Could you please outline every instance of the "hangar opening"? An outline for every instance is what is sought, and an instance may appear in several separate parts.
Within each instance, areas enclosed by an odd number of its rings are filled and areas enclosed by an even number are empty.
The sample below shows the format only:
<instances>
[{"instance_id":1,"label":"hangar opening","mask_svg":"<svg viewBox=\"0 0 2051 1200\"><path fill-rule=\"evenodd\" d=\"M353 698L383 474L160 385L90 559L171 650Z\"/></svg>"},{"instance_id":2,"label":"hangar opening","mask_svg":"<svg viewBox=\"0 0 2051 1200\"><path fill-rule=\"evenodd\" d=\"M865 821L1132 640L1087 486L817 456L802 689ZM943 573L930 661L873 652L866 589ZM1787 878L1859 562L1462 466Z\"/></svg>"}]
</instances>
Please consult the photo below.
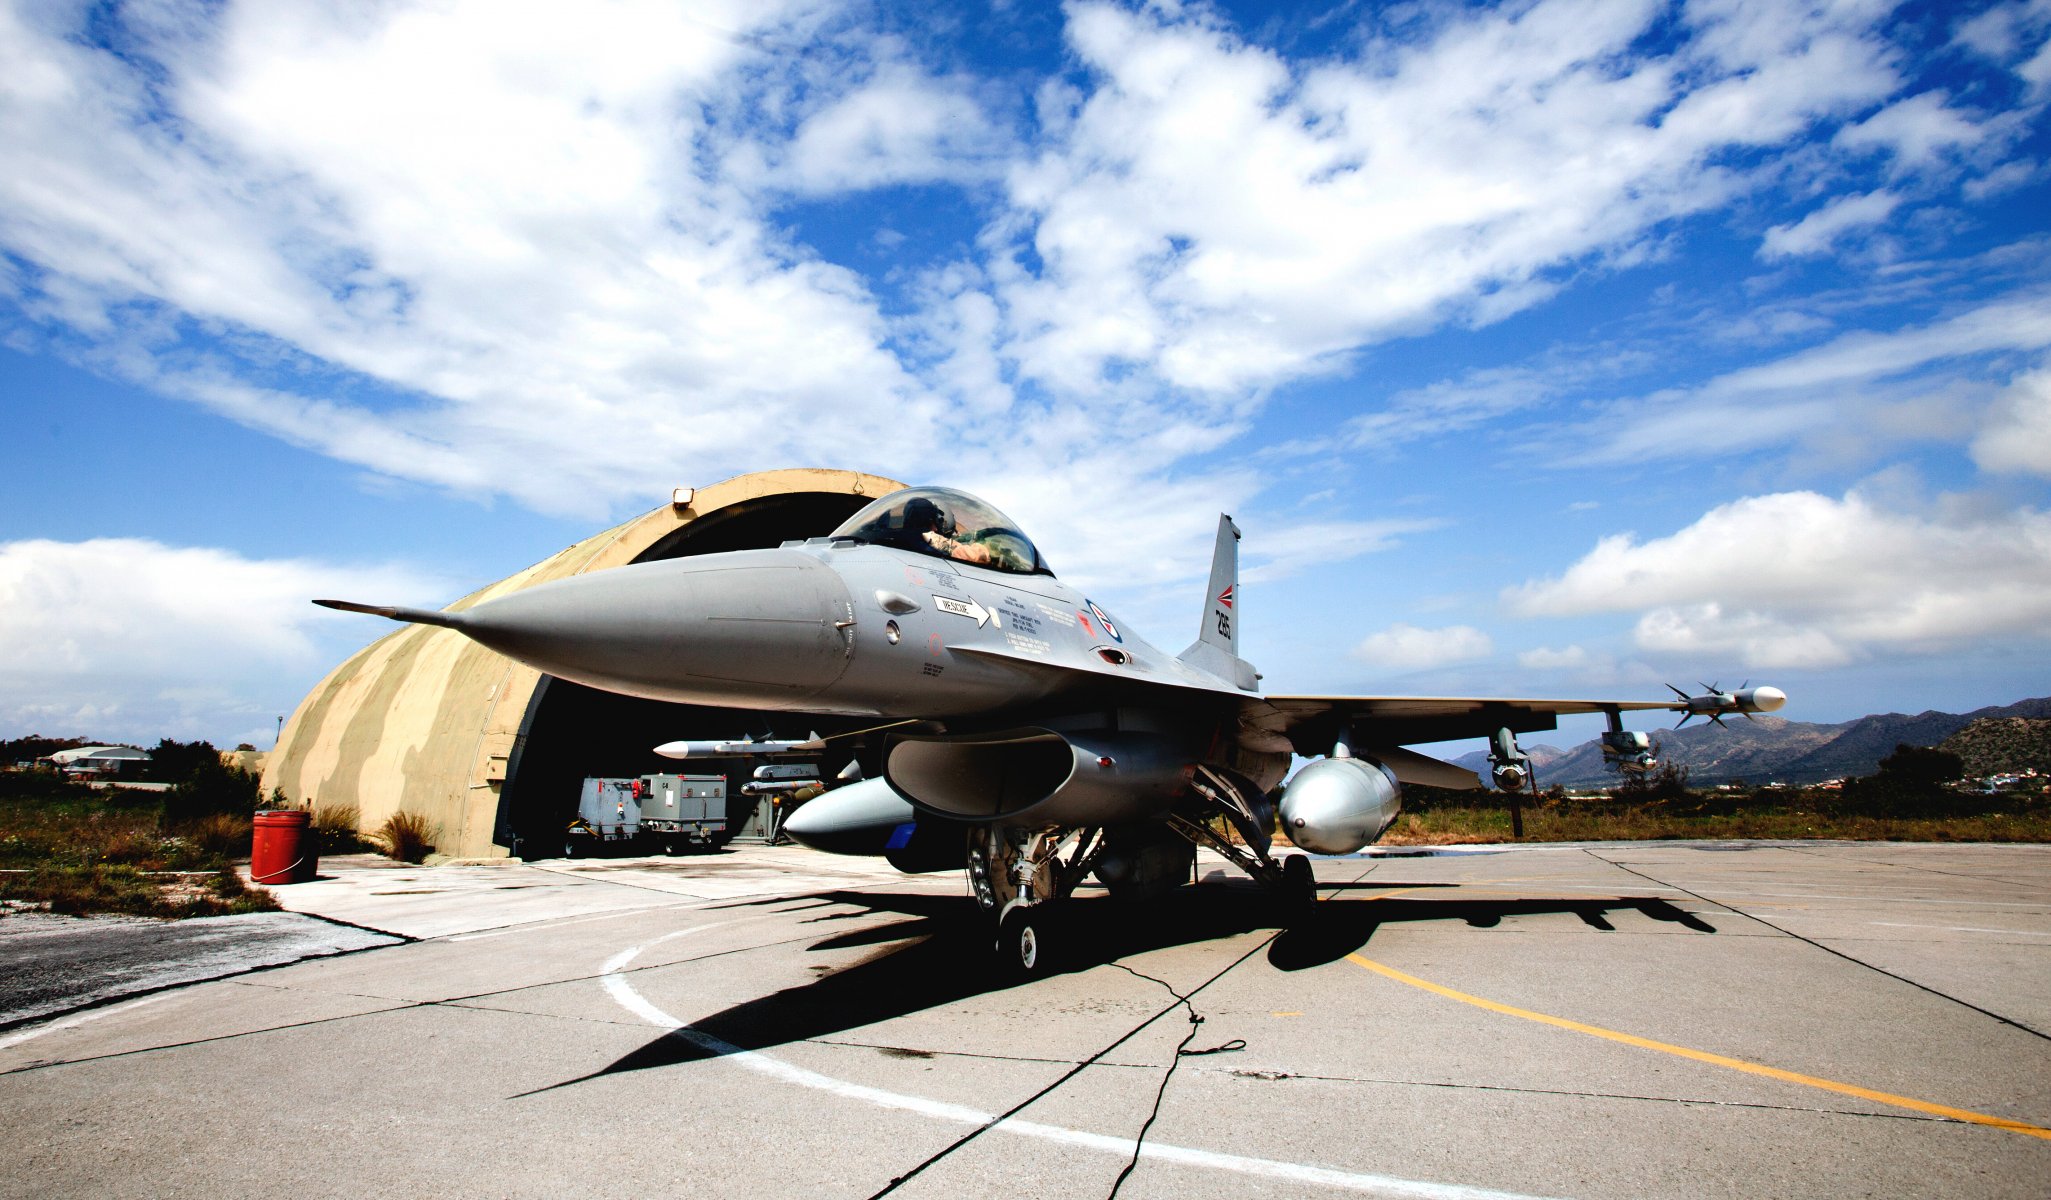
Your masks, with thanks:
<instances>
[{"instance_id":1,"label":"hangar opening","mask_svg":"<svg viewBox=\"0 0 2051 1200\"><path fill-rule=\"evenodd\" d=\"M514 855L531 858L556 857L566 853L564 832L578 813L581 784L585 778L628 778L651 774L724 775L728 784L728 830L745 838L764 832L770 799L742 795L741 788L756 762L739 759L672 760L653 754L653 746L680 739L804 738L813 732L831 734L857 728L860 723L841 718L684 705L622 696L544 675L533 693L500 793L500 809L493 840ZM791 491L736 503L680 526L631 560L641 562L747 549L772 548L786 541L825 535L873 498L865 495ZM847 754L820 756L822 768L830 772L846 765Z\"/></svg>"}]
</instances>

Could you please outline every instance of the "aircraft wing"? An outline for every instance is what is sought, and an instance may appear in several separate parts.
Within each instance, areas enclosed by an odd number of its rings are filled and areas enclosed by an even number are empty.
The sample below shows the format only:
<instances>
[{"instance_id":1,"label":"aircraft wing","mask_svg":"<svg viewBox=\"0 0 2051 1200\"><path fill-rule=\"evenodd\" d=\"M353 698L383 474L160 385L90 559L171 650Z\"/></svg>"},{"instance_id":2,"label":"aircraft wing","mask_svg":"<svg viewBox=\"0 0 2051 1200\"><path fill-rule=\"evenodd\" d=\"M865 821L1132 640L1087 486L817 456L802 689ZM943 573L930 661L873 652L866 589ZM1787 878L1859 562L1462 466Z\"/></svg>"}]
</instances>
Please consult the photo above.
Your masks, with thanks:
<instances>
[{"instance_id":1,"label":"aircraft wing","mask_svg":"<svg viewBox=\"0 0 2051 1200\"><path fill-rule=\"evenodd\" d=\"M1556 729L1558 716L1629 711L1687 711L1689 701L1630 701L1571 699L1382 696L1275 696L1246 699L1240 710L1240 742L1250 748L1276 752L1290 750L1308 756L1325 755L1343 732L1358 749L1377 749L1474 737L1487 737L1506 727L1518 734Z\"/></svg>"}]
</instances>

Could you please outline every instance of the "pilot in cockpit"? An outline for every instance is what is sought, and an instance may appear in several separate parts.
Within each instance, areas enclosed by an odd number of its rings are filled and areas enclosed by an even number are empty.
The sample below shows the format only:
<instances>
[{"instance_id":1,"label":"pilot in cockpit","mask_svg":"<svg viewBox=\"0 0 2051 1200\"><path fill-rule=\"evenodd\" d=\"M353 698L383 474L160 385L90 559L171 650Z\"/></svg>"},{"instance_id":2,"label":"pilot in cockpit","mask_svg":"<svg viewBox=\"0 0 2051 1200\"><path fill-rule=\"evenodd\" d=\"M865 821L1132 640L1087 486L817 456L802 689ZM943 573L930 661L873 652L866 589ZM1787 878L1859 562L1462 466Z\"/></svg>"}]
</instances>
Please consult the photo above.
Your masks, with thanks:
<instances>
[{"instance_id":1,"label":"pilot in cockpit","mask_svg":"<svg viewBox=\"0 0 2051 1200\"><path fill-rule=\"evenodd\" d=\"M906 505L903 526L907 535L916 535L925 547L955 560L978 565L989 565L996 559L988 547L972 542L959 541L955 536L958 531L954 521L929 498L916 496Z\"/></svg>"},{"instance_id":2,"label":"pilot in cockpit","mask_svg":"<svg viewBox=\"0 0 2051 1200\"><path fill-rule=\"evenodd\" d=\"M972 496L939 488L912 489L881 498L847 519L831 536L896 548L1014 574L1049 573L1032 545L1004 515Z\"/></svg>"}]
</instances>

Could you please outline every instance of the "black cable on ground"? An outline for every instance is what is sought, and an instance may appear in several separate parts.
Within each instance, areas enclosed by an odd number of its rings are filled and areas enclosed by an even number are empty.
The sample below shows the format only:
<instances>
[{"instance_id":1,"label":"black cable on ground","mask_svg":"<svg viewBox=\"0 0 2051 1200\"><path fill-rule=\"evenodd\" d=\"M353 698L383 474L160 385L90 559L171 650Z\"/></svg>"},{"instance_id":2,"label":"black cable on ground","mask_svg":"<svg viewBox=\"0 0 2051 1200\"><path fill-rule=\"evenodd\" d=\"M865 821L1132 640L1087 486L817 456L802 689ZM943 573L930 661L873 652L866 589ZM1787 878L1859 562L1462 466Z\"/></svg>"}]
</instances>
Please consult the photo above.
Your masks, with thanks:
<instances>
[{"instance_id":1,"label":"black cable on ground","mask_svg":"<svg viewBox=\"0 0 2051 1200\"><path fill-rule=\"evenodd\" d=\"M1189 1002L1189 997L1178 996L1179 1001L1189 1010L1190 1031L1178 1045L1167 1070L1163 1074L1150 1114L1135 1137L1132 1155L1114 1182L1106 1200L1114 1200L1126 1179L1137 1167L1147 1135L1158 1116L1168 1086L1182 1058L1211 1055L1245 1049L1247 1042L1237 1038L1209 1049L1192 1051L1187 1049L1204 1020ZM1143 974L1121 964L1114 964L1134 975L1152 980L1175 994L1166 982ZM1351 882L1357 883L1379 867L1377 860Z\"/></svg>"},{"instance_id":2,"label":"black cable on ground","mask_svg":"<svg viewBox=\"0 0 2051 1200\"><path fill-rule=\"evenodd\" d=\"M1052 1082L930 1156L874 1193L868 1200L880 1200L936 1163L1051 1093L1137 1035L1176 1007L1187 1003L1187 998L1178 995L1176 1001L1166 1006L1087 1058L1079 1062ZM1266 947L1276 935L1271 934L1208 978L1188 995L1193 996Z\"/></svg>"},{"instance_id":3,"label":"black cable on ground","mask_svg":"<svg viewBox=\"0 0 2051 1200\"><path fill-rule=\"evenodd\" d=\"M1177 1046L1168 1066L1161 1079L1149 1115L1135 1137L1132 1155L1117 1177L1106 1199L1115 1198L1126 1179L1137 1167L1147 1135L1158 1116L1168 1086L1182 1058L1209 1055L1245 1049L1246 1041L1237 1038L1204 1050L1188 1050L1189 1044L1196 1036L1205 1020L1189 1002L1189 998L1177 994L1178 1000L1188 1011L1189 1031ZM1133 970L1121 964L1115 964L1135 975L1156 982L1174 994L1173 989L1166 982Z\"/></svg>"}]
</instances>

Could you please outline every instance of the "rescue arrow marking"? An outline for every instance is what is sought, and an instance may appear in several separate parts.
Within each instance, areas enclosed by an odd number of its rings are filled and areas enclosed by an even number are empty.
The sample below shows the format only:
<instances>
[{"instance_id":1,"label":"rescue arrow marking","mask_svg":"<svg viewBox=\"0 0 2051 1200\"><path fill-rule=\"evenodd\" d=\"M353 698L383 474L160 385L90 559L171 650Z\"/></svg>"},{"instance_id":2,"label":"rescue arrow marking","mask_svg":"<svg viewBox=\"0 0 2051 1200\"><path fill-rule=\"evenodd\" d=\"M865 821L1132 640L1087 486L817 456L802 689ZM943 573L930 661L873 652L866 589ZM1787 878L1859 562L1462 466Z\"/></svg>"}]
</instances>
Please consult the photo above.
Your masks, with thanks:
<instances>
[{"instance_id":1,"label":"rescue arrow marking","mask_svg":"<svg viewBox=\"0 0 2051 1200\"><path fill-rule=\"evenodd\" d=\"M997 614L984 608L972 599L965 601L935 594L933 599L937 608L941 611L974 619L979 629L989 622L996 619Z\"/></svg>"}]
</instances>

